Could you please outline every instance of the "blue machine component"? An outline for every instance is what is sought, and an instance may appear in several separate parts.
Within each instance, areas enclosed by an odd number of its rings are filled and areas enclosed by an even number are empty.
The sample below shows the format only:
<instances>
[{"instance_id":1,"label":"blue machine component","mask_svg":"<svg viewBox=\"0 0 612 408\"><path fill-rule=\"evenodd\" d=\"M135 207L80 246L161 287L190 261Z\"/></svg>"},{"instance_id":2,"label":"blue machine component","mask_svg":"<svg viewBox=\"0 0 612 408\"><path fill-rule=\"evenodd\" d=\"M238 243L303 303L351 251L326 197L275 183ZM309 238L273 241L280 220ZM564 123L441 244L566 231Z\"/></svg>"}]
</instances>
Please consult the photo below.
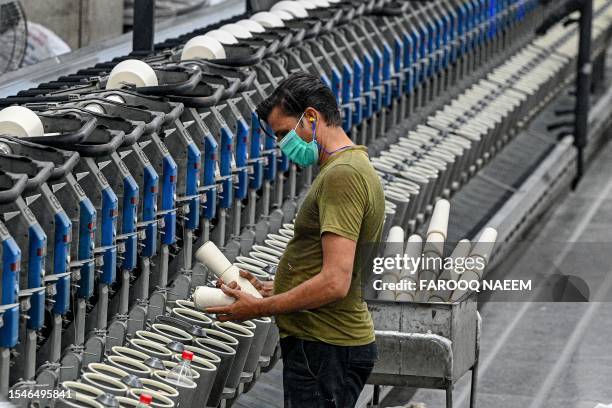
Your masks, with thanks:
<instances>
[{"instance_id":1,"label":"blue machine component","mask_svg":"<svg viewBox=\"0 0 612 408\"><path fill-rule=\"evenodd\" d=\"M165 245L169 245L175 243L176 239L176 214L175 203L177 176L178 168L176 163L166 149L163 159L162 170L163 168L161 207L162 217L163 223L161 243Z\"/></svg>"},{"instance_id":2,"label":"blue machine component","mask_svg":"<svg viewBox=\"0 0 612 408\"><path fill-rule=\"evenodd\" d=\"M332 85L330 80L328 76L324 73L322 73L320 77L321 81L328 87L331 89L332 87Z\"/></svg>"},{"instance_id":3,"label":"blue machine component","mask_svg":"<svg viewBox=\"0 0 612 408\"><path fill-rule=\"evenodd\" d=\"M418 47L419 51L419 57L418 57L420 61L426 61L428 57L428 37L427 28L423 26L422 22L418 22L420 23L416 25L416 28L419 33ZM420 69L420 81L423 81L429 74L429 67L426 69Z\"/></svg>"},{"instance_id":4,"label":"blue machine component","mask_svg":"<svg viewBox=\"0 0 612 408\"><path fill-rule=\"evenodd\" d=\"M70 253L70 249L72 224L70 220L65 212L59 212L55 214L55 235L54 260L53 273L58 274L67 272L67 268L68 264L67 260ZM54 313L63 315L70 309L70 286L71 276L62 276L56 283L56 294L54 298L55 302L53 309Z\"/></svg>"},{"instance_id":5,"label":"blue machine component","mask_svg":"<svg viewBox=\"0 0 612 408\"><path fill-rule=\"evenodd\" d=\"M382 78L382 64L383 58L382 54L378 48L375 48L373 54L372 81L374 89L375 97L373 103L373 110L378 113L382 107L383 101Z\"/></svg>"},{"instance_id":6,"label":"blue machine component","mask_svg":"<svg viewBox=\"0 0 612 408\"><path fill-rule=\"evenodd\" d=\"M200 174L201 160L201 153L195 144L192 143L188 145L187 157L186 186L186 195L190 197L189 202L189 213L185 222L185 226L187 229L194 230L198 228L199 224L199 214L200 210L199 201L198 182Z\"/></svg>"},{"instance_id":7,"label":"blue machine component","mask_svg":"<svg viewBox=\"0 0 612 408\"><path fill-rule=\"evenodd\" d=\"M2 289L0 301L1 305L15 305L6 309L2 317L4 323L0 328L0 347L5 348L12 348L16 346L18 342L19 322L19 310L18 299L21 252L17 244L13 238L8 235L8 231L4 231L4 226L0 224L0 228L2 228L5 233L1 243L2 249L2 259L0 259L2 270L1 278L2 282Z\"/></svg>"},{"instance_id":8,"label":"blue machine component","mask_svg":"<svg viewBox=\"0 0 612 408\"><path fill-rule=\"evenodd\" d=\"M342 74L341 103L344 110L343 119L343 129L348 132L352 125L352 113L350 105L351 101L352 86L353 76L353 71L348 64L344 63L342 69Z\"/></svg>"},{"instance_id":9,"label":"blue machine component","mask_svg":"<svg viewBox=\"0 0 612 408\"><path fill-rule=\"evenodd\" d=\"M233 200L233 181L231 176L232 168L233 146L233 134L227 126L223 126L221 129L220 141L221 139L220 152L220 158L219 165L220 169L222 189L221 198L219 204L220 208L231 208Z\"/></svg>"},{"instance_id":10,"label":"blue machine component","mask_svg":"<svg viewBox=\"0 0 612 408\"><path fill-rule=\"evenodd\" d=\"M260 159L262 152L262 146L261 142L262 132L259 120L257 113L253 111L251 114L251 133L250 156L252 163L252 175L251 175L249 187L256 190L260 189L263 183L263 176L264 170L263 163ZM325 82L325 78L324 81L329 87L330 83Z\"/></svg>"},{"instance_id":11,"label":"blue machine component","mask_svg":"<svg viewBox=\"0 0 612 408\"><path fill-rule=\"evenodd\" d=\"M414 74L414 80L416 84L417 84L423 81L426 72L422 68L421 63L424 53L423 43L422 39L423 37L418 27L414 26L409 32L412 40L412 59L416 68L416 72Z\"/></svg>"},{"instance_id":12,"label":"blue machine component","mask_svg":"<svg viewBox=\"0 0 612 408\"><path fill-rule=\"evenodd\" d=\"M248 138L250 129L246 122L242 118L237 122L236 147L235 157L237 170L237 186L235 190L235 198L239 200L245 199L247 196L249 183L248 164L248 151L249 147L248 142Z\"/></svg>"},{"instance_id":13,"label":"blue machine component","mask_svg":"<svg viewBox=\"0 0 612 408\"><path fill-rule=\"evenodd\" d=\"M278 171L282 173L283 173L289 170L290 162L290 161L287 156L283 153L282 152L280 156L278 159Z\"/></svg>"},{"instance_id":14,"label":"blue machine component","mask_svg":"<svg viewBox=\"0 0 612 408\"><path fill-rule=\"evenodd\" d=\"M110 285L115 282L116 274L117 249L115 243L115 238L117 234L116 226L118 215L118 199L112 188L108 187L102 191L102 208L101 231L101 244L104 248L103 257L102 274L99 282Z\"/></svg>"},{"instance_id":15,"label":"blue machine component","mask_svg":"<svg viewBox=\"0 0 612 408\"><path fill-rule=\"evenodd\" d=\"M267 158L267 162L265 168L264 175L264 179L270 181L275 180L276 176L276 160L277 156L276 147L276 140L271 137L266 137L264 143L265 155ZM269 128L267 132L272 132Z\"/></svg>"},{"instance_id":16,"label":"blue machine component","mask_svg":"<svg viewBox=\"0 0 612 408\"><path fill-rule=\"evenodd\" d=\"M123 184L124 188L123 209L124 213L122 219L122 234L128 235L125 240L125 248L124 259L121 265L121 268L127 270L132 270L136 267L137 261L137 237L136 233L139 195L139 188L136 182L132 176L130 176L125 178Z\"/></svg>"},{"instance_id":17,"label":"blue machine component","mask_svg":"<svg viewBox=\"0 0 612 408\"><path fill-rule=\"evenodd\" d=\"M373 90L373 58L369 53L365 53L363 67L363 86L364 102L362 110L364 119L368 119L372 116L373 112L373 106L375 97L372 92Z\"/></svg>"},{"instance_id":18,"label":"blue machine component","mask_svg":"<svg viewBox=\"0 0 612 408\"><path fill-rule=\"evenodd\" d=\"M331 85L332 91L335 96L338 103L340 104L341 102L342 94L341 96L342 90L342 77L339 71L334 67L332 69L332 74Z\"/></svg>"},{"instance_id":19,"label":"blue machine component","mask_svg":"<svg viewBox=\"0 0 612 408\"><path fill-rule=\"evenodd\" d=\"M412 68L413 62L413 53L414 45L411 37L406 33L402 34L404 52L403 57L404 84L404 92L407 93L411 92L414 88L414 80Z\"/></svg>"},{"instance_id":20,"label":"blue machine component","mask_svg":"<svg viewBox=\"0 0 612 408\"><path fill-rule=\"evenodd\" d=\"M489 0L489 5L488 16L491 23L489 31L489 37L490 39L494 37L497 31L497 8L497 4L496 0Z\"/></svg>"},{"instance_id":21,"label":"blue machine component","mask_svg":"<svg viewBox=\"0 0 612 408\"><path fill-rule=\"evenodd\" d=\"M451 13L441 13L443 21L443 28L442 45L444 48L444 55L442 64L445 69L450 62L451 58L451 52L449 48L452 40L453 26L453 19Z\"/></svg>"},{"instance_id":22,"label":"blue machine component","mask_svg":"<svg viewBox=\"0 0 612 408\"><path fill-rule=\"evenodd\" d=\"M437 32L437 28L434 22L433 22L428 18L424 21L426 33L427 43L426 52L430 61L427 72L428 76L433 74L437 68L435 56L434 51L435 51Z\"/></svg>"},{"instance_id":23,"label":"blue machine component","mask_svg":"<svg viewBox=\"0 0 612 408\"><path fill-rule=\"evenodd\" d=\"M383 103L385 107L391 106L392 100L392 90L393 92L391 81L392 65L392 51L388 44L383 44L382 74L384 92L383 99L384 97Z\"/></svg>"},{"instance_id":24,"label":"blue machine component","mask_svg":"<svg viewBox=\"0 0 612 408\"><path fill-rule=\"evenodd\" d=\"M393 50L394 48L393 57L393 73L400 73L402 70L402 64L403 56L402 58L403 50L403 43L399 38L393 37ZM401 76L393 76L393 79L395 79L392 90L392 94L393 98L398 98L400 95L402 90L400 89Z\"/></svg>"},{"instance_id":25,"label":"blue machine component","mask_svg":"<svg viewBox=\"0 0 612 408\"><path fill-rule=\"evenodd\" d=\"M141 255L145 257L151 257L155 255L157 251L157 222L151 222L156 220L156 213L155 209L159 186L159 177L151 165L147 165L144 169L143 203L142 221L147 223L145 230L145 238L143 241L143 247Z\"/></svg>"},{"instance_id":26,"label":"blue machine component","mask_svg":"<svg viewBox=\"0 0 612 408\"><path fill-rule=\"evenodd\" d=\"M89 199L83 199L79 204L80 210L79 233L78 256L79 260L89 260L80 267L80 279L77 293L79 298L88 299L93 295L94 287L94 254L96 226L96 212L94 207Z\"/></svg>"},{"instance_id":27,"label":"blue machine component","mask_svg":"<svg viewBox=\"0 0 612 408\"><path fill-rule=\"evenodd\" d=\"M454 10L453 11L445 14L448 16L450 24L449 25L449 35L448 39L451 48L449 58L450 63L455 63L457 56L457 47L455 43L458 36L458 22L457 15Z\"/></svg>"},{"instance_id":28,"label":"blue machine component","mask_svg":"<svg viewBox=\"0 0 612 408\"><path fill-rule=\"evenodd\" d=\"M205 195L206 199L204 206L204 216L206 219L210 219L214 218L216 214L217 196L217 190L215 178L215 171L217 163L217 156L218 144L213 136L209 133L204 136L204 153L205 157L204 162L203 180L206 191Z\"/></svg>"},{"instance_id":29,"label":"blue machine component","mask_svg":"<svg viewBox=\"0 0 612 408\"><path fill-rule=\"evenodd\" d=\"M475 12L472 0L468 0L468 1L464 3L466 7L466 22L465 31L466 35L472 31L475 26ZM467 42L466 41L467 49L465 50L471 50L473 43L473 38L469 38Z\"/></svg>"},{"instance_id":30,"label":"blue machine component","mask_svg":"<svg viewBox=\"0 0 612 408\"><path fill-rule=\"evenodd\" d=\"M361 94L362 96L363 65L356 56L353 62L353 71L354 75L353 84L353 100L354 104L353 115L353 123L357 124L361 123L363 116Z\"/></svg>"},{"instance_id":31,"label":"blue machine component","mask_svg":"<svg viewBox=\"0 0 612 408\"><path fill-rule=\"evenodd\" d=\"M457 24L457 34L460 39L461 37L461 45L458 51L459 55L463 55L467 49L467 42L464 37L468 30L468 18L467 11L466 7L464 3L460 2L457 8L457 17L458 15Z\"/></svg>"},{"instance_id":32,"label":"blue machine component","mask_svg":"<svg viewBox=\"0 0 612 408\"><path fill-rule=\"evenodd\" d=\"M30 225L28 229L29 235L29 251L27 284L29 289L39 288L43 286L44 266L44 261L46 254L46 249L47 237L38 223ZM29 318L27 324L28 329L39 330L43 327L44 319L45 291L35 291L30 298L30 309L28 313Z\"/></svg>"}]
</instances>

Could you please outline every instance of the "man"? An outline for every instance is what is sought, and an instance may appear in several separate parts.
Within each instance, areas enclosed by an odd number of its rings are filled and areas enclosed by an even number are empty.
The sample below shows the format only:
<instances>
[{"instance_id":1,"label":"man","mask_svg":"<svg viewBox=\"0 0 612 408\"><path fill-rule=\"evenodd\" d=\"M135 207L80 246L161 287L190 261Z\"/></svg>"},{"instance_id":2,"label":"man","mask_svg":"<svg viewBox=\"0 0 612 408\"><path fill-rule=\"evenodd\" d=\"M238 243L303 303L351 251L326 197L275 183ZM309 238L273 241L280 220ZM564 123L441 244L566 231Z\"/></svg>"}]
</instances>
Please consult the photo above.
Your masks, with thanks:
<instances>
[{"instance_id":1,"label":"man","mask_svg":"<svg viewBox=\"0 0 612 408\"><path fill-rule=\"evenodd\" d=\"M372 320L362 296L361 279L363 256L356 254L380 240L383 225L385 202L381 183L369 161L365 147L354 145L342 128L340 112L332 91L316 76L306 73L294 73L280 83L278 87L256 110L274 132L281 149L290 159L302 167L319 164L320 170L298 212L295 222L295 233L280 260L274 282L261 282L247 272L241 271L242 276L250 280L264 297L259 299L240 291L235 282L221 286L225 293L237 299L232 306L207 309L211 313L217 313L220 320L245 320L260 316L275 316L281 337L285 407L294 408L325 407L353 408L377 358Z\"/></svg>"}]
</instances>

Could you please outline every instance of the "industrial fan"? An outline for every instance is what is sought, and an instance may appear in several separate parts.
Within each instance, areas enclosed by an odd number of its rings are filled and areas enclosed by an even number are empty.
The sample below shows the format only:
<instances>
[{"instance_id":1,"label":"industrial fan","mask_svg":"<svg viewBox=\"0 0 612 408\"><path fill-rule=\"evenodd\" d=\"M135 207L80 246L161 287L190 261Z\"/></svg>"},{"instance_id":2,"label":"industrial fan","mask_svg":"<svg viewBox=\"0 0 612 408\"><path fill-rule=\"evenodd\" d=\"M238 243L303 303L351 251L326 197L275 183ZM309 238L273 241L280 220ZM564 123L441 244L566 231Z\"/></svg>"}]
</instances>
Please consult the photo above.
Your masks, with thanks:
<instances>
[{"instance_id":1,"label":"industrial fan","mask_svg":"<svg viewBox=\"0 0 612 408\"><path fill-rule=\"evenodd\" d=\"M14 1L0 0L0 75L16 69L20 67L23 61L26 52L27 42L27 23L22 4L18 1Z\"/></svg>"}]
</instances>

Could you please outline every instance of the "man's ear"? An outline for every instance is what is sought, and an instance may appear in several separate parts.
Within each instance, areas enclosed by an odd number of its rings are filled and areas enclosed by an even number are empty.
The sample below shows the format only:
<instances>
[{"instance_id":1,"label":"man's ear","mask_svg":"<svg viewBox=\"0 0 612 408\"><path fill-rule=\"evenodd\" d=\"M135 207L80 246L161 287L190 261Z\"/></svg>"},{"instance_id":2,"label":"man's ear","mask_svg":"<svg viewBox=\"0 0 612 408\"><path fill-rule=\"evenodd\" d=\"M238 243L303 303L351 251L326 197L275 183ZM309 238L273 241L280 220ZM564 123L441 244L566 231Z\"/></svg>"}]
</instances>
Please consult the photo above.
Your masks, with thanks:
<instances>
[{"instance_id":1,"label":"man's ear","mask_svg":"<svg viewBox=\"0 0 612 408\"><path fill-rule=\"evenodd\" d=\"M318 111L311 107L307 107L305 111L305 117L307 120L309 124L314 124L312 123L318 122L320 116Z\"/></svg>"}]
</instances>

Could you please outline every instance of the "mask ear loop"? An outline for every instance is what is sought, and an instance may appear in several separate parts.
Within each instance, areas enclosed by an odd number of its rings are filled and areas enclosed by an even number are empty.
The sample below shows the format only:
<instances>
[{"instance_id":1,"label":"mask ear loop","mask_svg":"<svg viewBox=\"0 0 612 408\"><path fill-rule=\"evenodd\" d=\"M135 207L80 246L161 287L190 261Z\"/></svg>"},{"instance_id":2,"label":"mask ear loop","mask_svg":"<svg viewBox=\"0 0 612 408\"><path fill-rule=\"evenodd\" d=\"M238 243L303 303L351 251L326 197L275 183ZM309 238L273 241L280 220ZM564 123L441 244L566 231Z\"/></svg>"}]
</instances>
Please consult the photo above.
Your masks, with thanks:
<instances>
[{"instance_id":1,"label":"mask ear loop","mask_svg":"<svg viewBox=\"0 0 612 408\"><path fill-rule=\"evenodd\" d=\"M296 125L293 130L297 130L297 128L300 124L305 114L305 111L304 111L298 120Z\"/></svg>"}]
</instances>

